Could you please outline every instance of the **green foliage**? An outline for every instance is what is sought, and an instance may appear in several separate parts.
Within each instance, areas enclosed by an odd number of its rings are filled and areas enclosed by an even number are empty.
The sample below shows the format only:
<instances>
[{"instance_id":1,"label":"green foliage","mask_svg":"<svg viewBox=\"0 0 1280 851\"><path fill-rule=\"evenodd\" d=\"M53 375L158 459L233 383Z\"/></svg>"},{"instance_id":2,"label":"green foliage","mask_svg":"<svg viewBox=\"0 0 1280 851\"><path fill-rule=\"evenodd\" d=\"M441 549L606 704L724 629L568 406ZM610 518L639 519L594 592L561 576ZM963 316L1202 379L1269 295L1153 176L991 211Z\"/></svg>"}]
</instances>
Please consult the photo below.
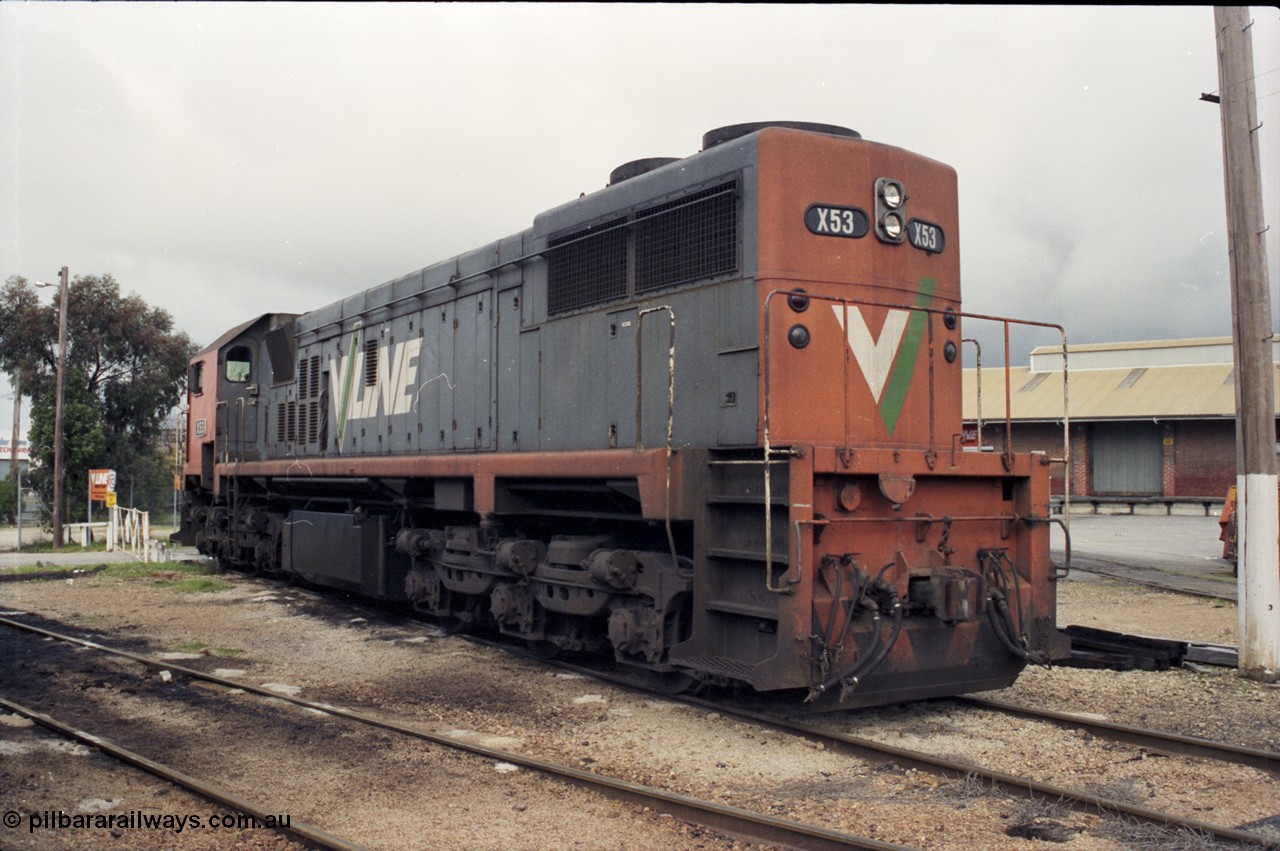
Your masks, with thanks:
<instances>
[{"instance_id":1,"label":"green foliage","mask_svg":"<svg viewBox=\"0 0 1280 851\"><path fill-rule=\"evenodd\" d=\"M10 476L0 481L0 520L6 523L10 522L16 510L16 497L17 483L15 477Z\"/></svg>"},{"instance_id":2,"label":"green foliage","mask_svg":"<svg viewBox=\"0 0 1280 851\"><path fill-rule=\"evenodd\" d=\"M22 553L34 554L55 553L66 553L69 549L76 552L106 552L106 542L100 534L97 539L82 547L77 536L70 545L59 548L54 546L52 540L45 540L34 543L24 543L21 549Z\"/></svg>"},{"instance_id":3,"label":"green foliage","mask_svg":"<svg viewBox=\"0 0 1280 851\"><path fill-rule=\"evenodd\" d=\"M171 316L162 309L149 307L138 295L122 296L117 282L110 275L77 277L68 285L68 345L63 409L65 490L70 507L67 519L85 516L88 469L109 468L118 472L117 492L127 496L131 485L136 506L158 511L170 506L170 469L158 446L162 430L182 394L187 363L195 348L185 333L174 331ZM58 338L58 298L52 306L43 304L32 284L19 277L11 277L0 291L0 369L23 372L22 388L31 398L32 485L48 505L52 505Z\"/></svg>"},{"instance_id":4,"label":"green foliage","mask_svg":"<svg viewBox=\"0 0 1280 851\"><path fill-rule=\"evenodd\" d=\"M57 565L43 564L37 561L37 564L6 568L6 572L21 575L37 575L52 574L73 576L79 573L99 577L127 580L148 579L157 579L157 584L188 580L203 580L216 575L216 567L206 562L172 562L146 563L134 561L106 563L87 568L81 565ZM233 587L228 582L227 587Z\"/></svg>"},{"instance_id":5,"label":"green foliage","mask_svg":"<svg viewBox=\"0 0 1280 851\"><path fill-rule=\"evenodd\" d=\"M64 391L63 414L65 494L69 508L67 518L86 516L88 470L97 467L106 450L107 441L102 414L81 377L73 370L69 370ZM35 398L31 413L31 426L29 434L34 456L41 463L30 472L30 482L46 505L53 506L54 433L56 412L55 393L45 393Z\"/></svg>"},{"instance_id":6,"label":"green foliage","mask_svg":"<svg viewBox=\"0 0 1280 851\"><path fill-rule=\"evenodd\" d=\"M224 580L206 576L169 580L160 580L155 583L158 587L168 588L175 591L186 593L208 593L229 590L235 586Z\"/></svg>"}]
</instances>

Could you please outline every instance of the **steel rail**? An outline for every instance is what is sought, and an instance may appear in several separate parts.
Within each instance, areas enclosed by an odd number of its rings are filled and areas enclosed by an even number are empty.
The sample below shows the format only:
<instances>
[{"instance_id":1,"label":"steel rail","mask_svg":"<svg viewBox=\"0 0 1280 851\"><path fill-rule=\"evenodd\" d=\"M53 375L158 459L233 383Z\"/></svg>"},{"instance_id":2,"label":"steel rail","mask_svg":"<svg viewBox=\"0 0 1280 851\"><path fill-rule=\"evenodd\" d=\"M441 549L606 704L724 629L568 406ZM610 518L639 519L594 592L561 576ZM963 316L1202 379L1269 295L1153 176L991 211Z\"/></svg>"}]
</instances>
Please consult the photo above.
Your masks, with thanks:
<instances>
[{"instance_id":1,"label":"steel rail","mask_svg":"<svg viewBox=\"0 0 1280 851\"><path fill-rule=\"evenodd\" d=\"M935 756L921 751L914 751L776 716L733 707L726 704L680 694L665 694L648 689L626 678L555 660L538 660L624 688L662 697L672 701L713 711L725 717L789 733L820 744L826 749L863 759L876 764L896 763L903 767L953 779L977 777L1012 795L1064 804L1075 810L1097 814L1124 815L1149 824L1184 829L1242 844L1276 847L1276 840L1245 831L1129 804L1076 790L1006 773L974 763ZM473 641L534 659L538 658L503 645L468 637Z\"/></svg>"},{"instance_id":2,"label":"steel rail","mask_svg":"<svg viewBox=\"0 0 1280 851\"><path fill-rule=\"evenodd\" d=\"M819 728L686 695L662 693L637 684L634 680L559 660L548 660L509 645L467 635L462 637L471 642L578 673L627 689L718 712L722 715L772 727L776 729L824 742L824 746L882 764L892 761L923 771L958 779L974 775L1017 796L1066 803L1081 811L1126 815L1148 823L1177 827L1212 834L1233 841L1248 844L1275 845L1274 841L1258 835L1192 819L1185 818L999 772L975 764L936 758L923 752L909 751L862 738L833 733ZM1262 750L1250 755L1250 750L1218 742L1198 740L1208 750L1202 754L1180 751L1184 755L1225 759L1221 754L1235 748L1243 753L1240 761L1227 757L1225 761L1270 771L1275 771L1277 754ZM326 600L323 594L293 587L294 592ZM1108 731L1104 732L1105 723L1091 722L1103 736L1119 740ZM955 696L950 699L978 702L978 698ZM385 615L384 611L361 606L363 611ZM1135 735L1143 732L1160 737L1158 731L1140 731L1133 727ZM1160 749L1167 749L1173 745L1162 744ZM1080 727L1079 719L1071 718Z\"/></svg>"},{"instance_id":3,"label":"steel rail","mask_svg":"<svg viewBox=\"0 0 1280 851\"><path fill-rule=\"evenodd\" d=\"M687 822L722 831L750 841L781 844L787 847L810 849L900 849L906 847L721 804L585 771L517 753L486 747L415 726L379 718L356 711L282 694L265 688L210 674L180 665L55 632L0 616L0 625L127 659L150 667L164 669L203 681L256 694L336 717L416 738L499 762L510 763L621 799L655 808Z\"/></svg>"},{"instance_id":4,"label":"steel rail","mask_svg":"<svg viewBox=\"0 0 1280 851\"><path fill-rule=\"evenodd\" d=\"M968 696L957 696L951 699L976 707L1053 723L1059 726L1083 729L1091 733L1128 744L1176 754L1216 760L1272 772L1280 772L1280 752L1247 747L1169 732L1153 730L1052 710L1034 708L998 700Z\"/></svg>"},{"instance_id":5,"label":"steel rail","mask_svg":"<svg viewBox=\"0 0 1280 851\"><path fill-rule=\"evenodd\" d=\"M0 696L0 707L27 718L45 728L103 752L117 759L237 811L253 816L256 821L264 825L273 814L261 807L220 787L207 783L169 766L155 761L111 741L59 721L50 716ZM302 822L289 818L289 824L264 829L283 830L333 851L362 851L364 846L357 845Z\"/></svg>"},{"instance_id":6,"label":"steel rail","mask_svg":"<svg viewBox=\"0 0 1280 851\"><path fill-rule=\"evenodd\" d=\"M825 748L882 762L892 761L907 767L956 779L978 777L1012 794L1063 803L1079 811L1125 815L1148 823L1187 829L1238 843L1275 847L1276 840L1253 833L1129 804L1073 789L1010 774L969 762L944 758L919 751L913 751L799 722L744 710L733 709L709 702L698 701L697 705L713 709L723 715L774 727L823 744Z\"/></svg>"}]
</instances>

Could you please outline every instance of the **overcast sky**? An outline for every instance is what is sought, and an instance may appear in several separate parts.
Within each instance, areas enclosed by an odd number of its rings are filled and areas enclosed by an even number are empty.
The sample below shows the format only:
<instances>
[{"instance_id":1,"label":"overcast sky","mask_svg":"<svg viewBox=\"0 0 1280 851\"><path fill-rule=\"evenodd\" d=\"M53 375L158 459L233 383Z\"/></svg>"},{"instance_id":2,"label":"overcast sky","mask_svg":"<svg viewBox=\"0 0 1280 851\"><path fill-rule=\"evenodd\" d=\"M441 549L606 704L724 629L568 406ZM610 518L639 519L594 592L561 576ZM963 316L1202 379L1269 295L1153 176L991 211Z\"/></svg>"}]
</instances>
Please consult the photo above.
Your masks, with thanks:
<instances>
[{"instance_id":1,"label":"overcast sky","mask_svg":"<svg viewBox=\"0 0 1280 851\"><path fill-rule=\"evenodd\" d=\"M0 275L54 281L63 264L75 275L111 273L123 288L166 310L198 344L263 311L306 311L530 226L535 214L605 185L611 168L635 158L695 154L705 130L772 118L851 126L867 139L905 147L953 165L960 175L962 273L966 310L1062 323L1075 343L1230 334L1230 310L1219 110L1198 96L1219 89L1211 7L1008 7L815 5L40 3L0 1ZM1280 10L1254 6L1254 54L1268 219L1273 222L1268 258L1273 294L1280 271ZM11 390L0 384L0 434L11 429Z\"/></svg>"}]
</instances>

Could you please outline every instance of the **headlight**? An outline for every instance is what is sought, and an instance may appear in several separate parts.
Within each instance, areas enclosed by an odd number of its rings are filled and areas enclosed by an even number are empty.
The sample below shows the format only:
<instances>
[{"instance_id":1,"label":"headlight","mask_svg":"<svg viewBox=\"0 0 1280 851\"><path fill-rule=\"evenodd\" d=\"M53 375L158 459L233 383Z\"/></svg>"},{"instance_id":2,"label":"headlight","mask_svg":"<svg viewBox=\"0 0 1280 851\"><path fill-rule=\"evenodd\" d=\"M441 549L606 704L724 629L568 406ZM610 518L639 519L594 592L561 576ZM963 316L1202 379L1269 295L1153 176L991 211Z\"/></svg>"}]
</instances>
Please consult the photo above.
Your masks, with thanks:
<instances>
[{"instance_id":1,"label":"headlight","mask_svg":"<svg viewBox=\"0 0 1280 851\"><path fill-rule=\"evenodd\" d=\"M882 241L895 244L903 242L905 237L905 205L907 197L902 183L894 178L878 178L875 184L876 236Z\"/></svg>"},{"instance_id":2,"label":"headlight","mask_svg":"<svg viewBox=\"0 0 1280 851\"><path fill-rule=\"evenodd\" d=\"M886 236L892 240L897 241L901 241L903 230L903 224L901 218L895 213L889 213L882 219L882 227Z\"/></svg>"},{"instance_id":3,"label":"headlight","mask_svg":"<svg viewBox=\"0 0 1280 851\"><path fill-rule=\"evenodd\" d=\"M884 204L891 209L896 209L902 205L904 198L901 184L894 181L885 181L880 189L880 196L883 200Z\"/></svg>"}]
</instances>

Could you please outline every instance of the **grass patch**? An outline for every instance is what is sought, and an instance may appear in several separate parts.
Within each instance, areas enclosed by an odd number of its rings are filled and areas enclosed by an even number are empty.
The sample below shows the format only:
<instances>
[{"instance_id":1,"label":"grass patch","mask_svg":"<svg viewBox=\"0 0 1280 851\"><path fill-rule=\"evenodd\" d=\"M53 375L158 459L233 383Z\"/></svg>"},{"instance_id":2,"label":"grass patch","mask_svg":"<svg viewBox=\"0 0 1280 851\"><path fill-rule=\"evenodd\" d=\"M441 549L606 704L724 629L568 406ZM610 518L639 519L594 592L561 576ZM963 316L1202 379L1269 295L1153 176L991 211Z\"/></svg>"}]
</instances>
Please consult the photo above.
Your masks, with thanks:
<instances>
[{"instance_id":1,"label":"grass patch","mask_svg":"<svg viewBox=\"0 0 1280 851\"><path fill-rule=\"evenodd\" d=\"M22 547L20 552L26 554L62 553L73 552L106 552L106 540L95 540L85 547L81 547L78 541L74 541L59 548L54 546L52 542L46 542L27 544Z\"/></svg>"},{"instance_id":2,"label":"grass patch","mask_svg":"<svg viewBox=\"0 0 1280 851\"><path fill-rule=\"evenodd\" d=\"M156 586L187 593L200 593L224 591L235 587L232 583L215 577L216 567L210 562L178 562L146 563L135 561L93 565L49 565L38 562L34 565L19 566L5 569L5 574L40 576L35 581L57 577L78 577L82 574L124 580L153 580Z\"/></svg>"},{"instance_id":3,"label":"grass patch","mask_svg":"<svg viewBox=\"0 0 1280 851\"><path fill-rule=\"evenodd\" d=\"M108 564L103 572L105 576L124 579L158 578L162 581L171 581L193 577L207 577L216 573L216 567L211 563L183 562L170 562L148 563L133 561Z\"/></svg>"},{"instance_id":4,"label":"grass patch","mask_svg":"<svg viewBox=\"0 0 1280 851\"><path fill-rule=\"evenodd\" d=\"M201 576L182 579L167 580L159 580L155 583L157 587L162 587L185 593L195 593L218 592L232 589L234 584L211 576Z\"/></svg>"},{"instance_id":5,"label":"grass patch","mask_svg":"<svg viewBox=\"0 0 1280 851\"><path fill-rule=\"evenodd\" d=\"M7 569L6 573L17 575L43 574L50 573L65 573L69 574L76 570L84 570L84 565L43 565L38 563L33 565L25 565Z\"/></svg>"},{"instance_id":6,"label":"grass patch","mask_svg":"<svg viewBox=\"0 0 1280 851\"><path fill-rule=\"evenodd\" d=\"M190 653L200 653L215 657L235 657L243 654L244 650L219 646L213 648L205 642L198 640L192 640L178 643L175 649Z\"/></svg>"}]
</instances>

